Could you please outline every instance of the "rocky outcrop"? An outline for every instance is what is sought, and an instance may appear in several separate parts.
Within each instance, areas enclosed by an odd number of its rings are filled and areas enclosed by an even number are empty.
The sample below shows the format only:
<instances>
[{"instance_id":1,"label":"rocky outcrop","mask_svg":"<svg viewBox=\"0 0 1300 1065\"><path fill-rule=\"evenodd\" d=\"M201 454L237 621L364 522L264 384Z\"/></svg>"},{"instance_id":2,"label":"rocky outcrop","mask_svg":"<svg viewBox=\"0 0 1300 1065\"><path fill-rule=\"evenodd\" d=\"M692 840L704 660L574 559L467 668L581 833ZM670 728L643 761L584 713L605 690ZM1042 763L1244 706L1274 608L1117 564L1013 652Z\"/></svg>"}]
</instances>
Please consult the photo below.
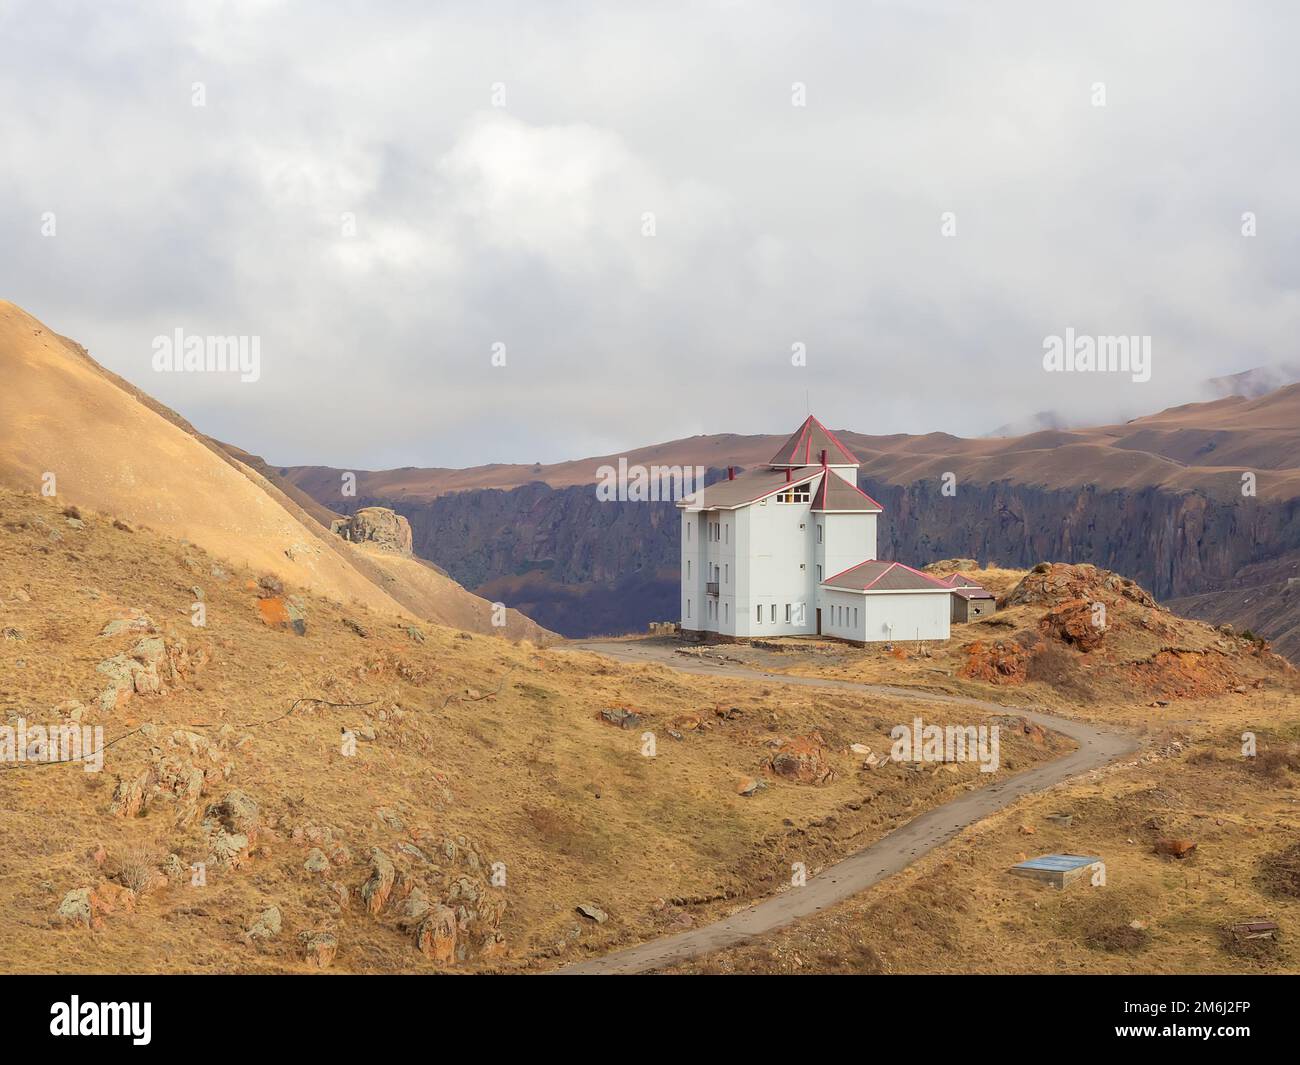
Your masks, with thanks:
<instances>
[{"instance_id":1,"label":"rocky outcrop","mask_svg":"<svg viewBox=\"0 0 1300 1065\"><path fill-rule=\"evenodd\" d=\"M1046 635L1071 645L1083 652L1088 652L1100 646L1104 639L1107 628L1097 622L1092 602L1082 599L1075 599L1064 602L1048 611L1039 621L1039 628Z\"/></svg>"},{"instance_id":2,"label":"rocky outcrop","mask_svg":"<svg viewBox=\"0 0 1300 1065\"><path fill-rule=\"evenodd\" d=\"M369 876L360 888L360 894L368 912L376 916L384 909L393 888L396 872L393 862L382 849L375 847L370 851L371 870Z\"/></svg>"},{"instance_id":3,"label":"rocky outcrop","mask_svg":"<svg viewBox=\"0 0 1300 1065\"><path fill-rule=\"evenodd\" d=\"M359 509L345 518L335 520L330 524L331 531L349 541L359 543L370 543L403 555L410 555L412 551L412 528L407 518L386 507L368 506Z\"/></svg>"},{"instance_id":4,"label":"rocky outcrop","mask_svg":"<svg viewBox=\"0 0 1300 1065\"><path fill-rule=\"evenodd\" d=\"M178 638L149 635L142 638L127 652L113 656L99 663L96 670L107 677L107 685L100 697L100 710L106 712L114 710L137 694L148 695L163 694L199 670L208 660L208 651L200 647L191 649L185 638Z\"/></svg>"},{"instance_id":5,"label":"rocky outcrop","mask_svg":"<svg viewBox=\"0 0 1300 1065\"><path fill-rule=\"evenodd\" d=\"M79 926L89 930L97 930L103 927L103 917L119 912L126 913L134 912L136 897L134 891L102 878L95 885L71 890L66 893L57 910L56 923L71 926Z\"/></svg>"},{"instance_id":6,"label":"rocky outcrop","mask_svg":"<svg viewBox=\"0 0 1300 1065\"><path fill-rule=\"evenodd\" d=\"M1121 598L1152 610L1161 609L1152 596L1131 579L1089 564L1042 563L1037 564L1004 598L1000 605L1004 607L1023 605L1061 605L1067 602L1106 602Z\"/></svg>"}]
</instances>

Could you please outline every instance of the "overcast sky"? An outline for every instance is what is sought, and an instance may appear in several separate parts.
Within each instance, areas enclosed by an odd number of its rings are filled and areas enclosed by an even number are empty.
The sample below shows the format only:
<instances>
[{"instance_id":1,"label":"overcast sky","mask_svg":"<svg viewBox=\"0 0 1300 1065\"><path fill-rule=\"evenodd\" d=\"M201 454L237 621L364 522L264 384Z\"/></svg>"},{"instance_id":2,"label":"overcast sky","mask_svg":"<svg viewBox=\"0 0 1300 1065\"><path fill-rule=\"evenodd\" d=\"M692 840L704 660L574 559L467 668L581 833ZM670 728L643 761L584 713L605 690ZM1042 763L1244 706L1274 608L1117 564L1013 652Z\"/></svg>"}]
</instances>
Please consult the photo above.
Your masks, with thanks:
<instances>
[{"instance_id":1,"label":"overcast sky","mask_svg":"<svg viewBox=\"0 0 1300 1065\"><path fill-rule=\"evenodd\" d=\"M1290 3L643 3L72 3L0 1L0 292L210 433L282 463L360 468L564 460L700 433L792 431L810 407L827 425L871 433L981 433L1044 409L1106 422L1197 398L1205 378L1295 357L1300 320L1298 13ZM261 337L259 381L153 371L153 338L175 331ZM1044 338L1065 332L1151 336L1152 378L1043 371ZM1243 213L1254 212L1258 235L1243 237ZM493 344L505 344L505 366L492 366Z\"/></svg>"}]
</instances>

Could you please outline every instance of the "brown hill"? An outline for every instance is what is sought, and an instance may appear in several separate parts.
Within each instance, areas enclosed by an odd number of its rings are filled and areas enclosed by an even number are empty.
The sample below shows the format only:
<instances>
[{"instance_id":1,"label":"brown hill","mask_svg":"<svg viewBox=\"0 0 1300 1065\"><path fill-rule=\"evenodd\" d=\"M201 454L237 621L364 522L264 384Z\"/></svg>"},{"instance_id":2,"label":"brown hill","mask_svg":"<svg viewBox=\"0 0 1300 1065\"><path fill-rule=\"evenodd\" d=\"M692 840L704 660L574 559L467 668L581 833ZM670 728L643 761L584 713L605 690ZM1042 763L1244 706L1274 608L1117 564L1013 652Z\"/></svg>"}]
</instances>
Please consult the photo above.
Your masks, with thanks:
<instances>
[{"instance_id":1,"label":"brown hill","mask_svg":"<svg viewBox=\"0 0 1300 1065\"><path fill-rule=\"evenodd\" d=\"M269 625L258 571L219 560L198 546L85 511L70 518L58 501L0 489L0 725L103 728L101 768L0 759L0 972L313 972L320 963L351 973L529 969L687 926L786 884L791 862L834 859L931 806L988 781L973 764L932 776L885 769L864 781L848 746L863 740L884 751L892 727L917 712L938 723L961 721L949 704L687 676L656 666L621 666L585 653L485 638L302 592L291 598L303 633ZM768 773L774 736L805 747L816 734L815 757L832 774L812 783ZM1002 776L1061 752L1018 735L1004 744ZM766 785L748 796L737 793L742 775ZM190 624L196 597L207 607L204 626ZM599 907L601 924L576 914L579 905Z\"/></svg>"},{"instance_id":2,"label":"brown hill","mask_svg":"<svg viewBox=\"0 0 1300 1065\"><path fill-rule=\"evenodd\" d=\"M491 605L470 593L435 568L376 558L333 536L317 517L329 513L291 485L274 484L255 469L260 459L247 464L194 429L187 421L97 364L84 349L60 336L10 302L0 302L0 453L0 484L33 493L49 483L60 500L153 528L166 535L198 544L219 558L278 576L291 585L337 599L448 625L517 637L545 638L548 632L512 611L504 630L490 627Z\"/></svg>"},{"instance_id":3,"label":"brown hill","mask_svg":"<svg viewBox=\"0 0 1300 1065\"><path fill-rule=\"evenodd\" d=\"M961 484L1021 483L1048 488L1077 486L1082 478L1101 489L1154 487L1232 497L1240 495L1242 472L1269 473L1257 479L1262 498L1289 498L1300 495L1300 383L1253 399L1238 397L1176 407L1120 425L1073 430L1046 430L1019 437L965 439L946 434L872 436L840 429L835 434L862 460L863 472L874 479L903 484L956 470ZM763 466L785 441L785 435L716 434L671 441L612 454L546 465L497 464L461 469L407 467L384 471L358 471L358 496L423 502L450 492L491 488L509 489L539 481L558 488L595 483L597 469L625 457L630 465L700 465L708 469ZM331 467L285 467L279 472L318 501L339 500L340 471Z\"/></svg>"}]
</instances>

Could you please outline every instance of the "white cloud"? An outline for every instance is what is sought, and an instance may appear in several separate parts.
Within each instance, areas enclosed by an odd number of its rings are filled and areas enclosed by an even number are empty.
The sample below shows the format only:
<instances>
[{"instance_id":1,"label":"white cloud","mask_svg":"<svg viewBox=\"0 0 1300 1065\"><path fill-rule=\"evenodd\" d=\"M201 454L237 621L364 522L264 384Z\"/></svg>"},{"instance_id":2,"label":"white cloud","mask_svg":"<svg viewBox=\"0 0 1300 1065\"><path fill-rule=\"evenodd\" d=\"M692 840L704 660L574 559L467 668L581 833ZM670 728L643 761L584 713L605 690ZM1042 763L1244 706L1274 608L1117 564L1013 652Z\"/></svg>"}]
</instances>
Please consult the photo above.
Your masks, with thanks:
<instances>
[{"instance_id":1,"label":"white cloud","mask_svg":"<svg viewBox=\"0 0 1300 1065\"><path fill-rule=\"evenodd\" d=\"M211 432L280 461L360 465L553 460L704 431L779 431L802 416L805 390L824 421L860 430L976 433L1042 409L1108 419L1194 398L1200 379L1294 356L1297 299L1291 122L1297 14L1277 9L1268 21L1220 4L1099 5L1049 12L1040 5L742 4L576 8L368 5L363 18L287 3L160 5L125 14L34 3L0 5L0 140L12 164L0 171L0 289ZM262 335L264 379L232 396L181 374L155 381L146 371L150 337L180 324L190 331ZM1072 325L1081 332L1152 334L1156 369L1149 385L1039 373L1042 338ZM58 212L58 238L39 237L39 215ZM1258 212L1259 236L1239 236L1241 211ZM508 343L508 368L488 365L492 342ZM789 367L792 342L808 344L808 368ZM207 85L208 107L190 107L191 82ZM808 85L808 107L791 107L791 82ZM1108 106L1092 108L1088 88L1106 81ZM943 211L957 214L957 237L939 236ZM493 84L506 85L506 108L491 107Z\"/></svg>"}]
</instances>

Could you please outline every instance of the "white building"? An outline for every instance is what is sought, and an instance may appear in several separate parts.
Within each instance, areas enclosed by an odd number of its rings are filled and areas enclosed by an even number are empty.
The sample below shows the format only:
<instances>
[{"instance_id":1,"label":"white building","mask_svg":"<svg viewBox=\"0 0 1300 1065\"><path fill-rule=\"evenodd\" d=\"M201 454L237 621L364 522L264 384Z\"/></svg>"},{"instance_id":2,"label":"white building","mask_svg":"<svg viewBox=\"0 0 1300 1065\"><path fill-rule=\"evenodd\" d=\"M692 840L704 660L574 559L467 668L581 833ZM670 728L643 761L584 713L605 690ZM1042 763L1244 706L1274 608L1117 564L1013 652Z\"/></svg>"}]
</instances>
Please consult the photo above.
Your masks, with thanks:
<instances>
[{"instance_id":1,"label":"white building","mask_svg":"<svg viewBox=\"0 0 1300 1065\"><path fill-rule=\"evenodd\" d=\"M902 563L876 560L877 520L883 508L856 486L859 460L811 415L765 467L713 484L678 502L681 513L681 629L733 638L819 634L857 642L948 639L952 588Z\"/></svg>"}]
</instances>

